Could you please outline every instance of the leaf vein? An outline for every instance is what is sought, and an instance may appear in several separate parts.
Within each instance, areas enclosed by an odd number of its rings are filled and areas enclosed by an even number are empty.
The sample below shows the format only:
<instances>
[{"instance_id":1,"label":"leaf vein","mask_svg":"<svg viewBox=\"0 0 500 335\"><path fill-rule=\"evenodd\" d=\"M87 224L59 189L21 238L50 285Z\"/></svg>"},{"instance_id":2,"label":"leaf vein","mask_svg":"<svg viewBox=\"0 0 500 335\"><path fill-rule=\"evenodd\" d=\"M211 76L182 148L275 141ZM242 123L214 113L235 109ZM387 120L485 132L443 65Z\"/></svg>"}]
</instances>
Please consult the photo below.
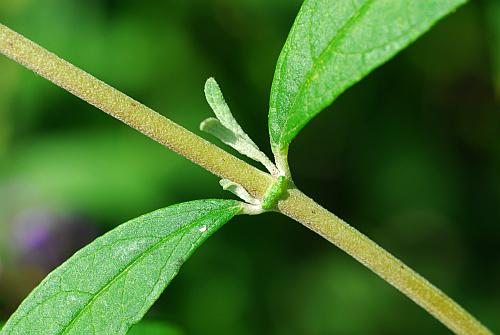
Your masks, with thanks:
<instances>
[{"instance_id":1,"label":"leaf vein","mask_svg":"<svg viewBox=\"0 0 500 335\"><path fill-rule=\"evenodd\" d=\"M179 230L161 239L156 243L151 246L137 257L132 260L131 261L124 270L123 270L116 276L115 276L109 281L103 287L97 291L92 299L86 303L70 322L64 328L61 334L63 335L67 334L87 309L92 307L93 302L102 294L108 290L113 284L123 276L127 274L130 270L134 266L150 253L159 248L163 243L167 242L171 239L177 237L179 233L183 232L190 229L199 222L206 217L202 216L183 227Z\"/></svg>"}]
</instances>

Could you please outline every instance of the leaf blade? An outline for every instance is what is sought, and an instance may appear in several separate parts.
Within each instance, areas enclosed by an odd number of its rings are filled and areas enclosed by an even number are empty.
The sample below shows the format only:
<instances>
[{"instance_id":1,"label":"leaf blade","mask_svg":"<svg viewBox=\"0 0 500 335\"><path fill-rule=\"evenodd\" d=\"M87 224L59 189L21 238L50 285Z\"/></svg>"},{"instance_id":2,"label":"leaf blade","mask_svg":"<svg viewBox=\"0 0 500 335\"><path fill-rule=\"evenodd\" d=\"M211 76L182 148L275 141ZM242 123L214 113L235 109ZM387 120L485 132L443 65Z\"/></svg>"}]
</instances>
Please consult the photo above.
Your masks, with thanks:
<instances>
[{"instance_id":1,"label":"leaf blade","mask_svg":"<svg viewBox=\"0 0 500 335\"><path fill-rule=\"evenodd\" d=\"M278 60L271 91L269 118L269 129L272 149L276 156L286 157L289 144L306 123L335 100L338 96L373 70L391 58L425 32L440 19L454 10L467 0L427 0L423 1L403 0L305 0L301 8Z\"/></svg>"},{"instance_id":2,"label":"leaf blade","mask_svg":"<svg viewBox=\"0 0 500 335\"><path fill-rule=\"evenodd\" d=\"M240 202L230 200L199 200L168 207L137 218L123 224L87 246L50 274L27 298L9 320L0 334L125 334L132 325L138 322L177 273L181 265L203 241L241 210Z\"/></svg>"}]
</instances>

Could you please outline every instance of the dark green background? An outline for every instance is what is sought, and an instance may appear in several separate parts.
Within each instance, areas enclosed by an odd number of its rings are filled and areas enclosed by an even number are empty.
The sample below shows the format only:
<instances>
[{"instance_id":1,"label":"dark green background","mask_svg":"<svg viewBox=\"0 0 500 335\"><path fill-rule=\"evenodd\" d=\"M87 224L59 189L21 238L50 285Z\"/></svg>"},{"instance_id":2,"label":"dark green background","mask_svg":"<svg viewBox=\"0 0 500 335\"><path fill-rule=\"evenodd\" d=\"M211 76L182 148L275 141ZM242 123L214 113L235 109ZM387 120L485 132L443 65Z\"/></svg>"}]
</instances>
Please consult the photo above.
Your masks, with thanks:
<instances>
[{"instance_id":1,"label":"dark green background","mask_svg":"<svg viewBox=\"0 0 500 335\"><path fill-rule=\"evenodd\" d=\"M355 86L309 124L291 146L290 163L297 186L383 246L457 300L497 333L500 327L500 4L495 1L473 1L439 24L412 46ZM0 319L6 319L30 290L55 266L92 238L133 217L174 203L200 198L232 196L221 191L214 176L7 59L0 56ZM188 0L182 1L80 0L1 0L0 21L198 134L198 123L212 114L203 96L203 84L208 76L216 76L237 119L260 146L268 150L267 119L268 97L276 60L301 2L297 0ZM414 303L332 245L296 223L272 213L257 217L238 217L211 238L187 264L146 318L167 322L184 334L442 334L448 331Z\"/></svg>"}]
</instances>

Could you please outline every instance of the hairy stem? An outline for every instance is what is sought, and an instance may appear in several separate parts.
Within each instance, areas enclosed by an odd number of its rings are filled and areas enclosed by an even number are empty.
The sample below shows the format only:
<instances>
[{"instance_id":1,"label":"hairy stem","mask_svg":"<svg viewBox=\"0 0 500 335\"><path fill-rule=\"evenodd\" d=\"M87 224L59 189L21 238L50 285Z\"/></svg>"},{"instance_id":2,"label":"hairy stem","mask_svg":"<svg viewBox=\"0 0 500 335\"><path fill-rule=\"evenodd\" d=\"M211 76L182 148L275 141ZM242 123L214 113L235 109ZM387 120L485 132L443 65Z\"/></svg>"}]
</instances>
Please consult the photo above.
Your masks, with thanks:
<instances>
[{"instance_id":1,"label":"hairy stem","mask_svg":"<svg viewBox=\"0 0 500 335\"><path fill-rule=\"evenodd\" d=\"M245 187L254 197L262 197L273 180L269 175L257 169L189 131L126 95L55 55L5 26L0 23L0 52L85 101L109 114L151 138L222 178L228 179Z\"/></svg>"},{"instance_id":2,"label":"hairy stem","mask_svg":"<svg viewBox=\"0 0 500 335\"><path fill-rule=\"evenodd\" d=\"M395 257L357 230L321 206L297 189L290 189L287 196L278 203L279 211L302 224L325 238L356 259L361 263L406 295L457 334L490 334L492 333L460 306L441 291Z\"/></svg>"},{"instance_id":3,"label":"hairy stem","mask_svg":"<svg viewBox=\"0 0 500 335\"><path fill-rule=\"evenodd\" d=\"M220 177L230 180L244 187L252 196L261 199L274 180L270 175L255 168L194 134L85 72L72 65L8 28L0 24L0 52L45 78L139 131ZM319 234L352 256L421 306L457 334L491 334L488 330L456 303L442 292L367 237L316 203L297 189L293 188L286 191L287 195L278 202L278 210Z\"/></svg>"}]
</instances>

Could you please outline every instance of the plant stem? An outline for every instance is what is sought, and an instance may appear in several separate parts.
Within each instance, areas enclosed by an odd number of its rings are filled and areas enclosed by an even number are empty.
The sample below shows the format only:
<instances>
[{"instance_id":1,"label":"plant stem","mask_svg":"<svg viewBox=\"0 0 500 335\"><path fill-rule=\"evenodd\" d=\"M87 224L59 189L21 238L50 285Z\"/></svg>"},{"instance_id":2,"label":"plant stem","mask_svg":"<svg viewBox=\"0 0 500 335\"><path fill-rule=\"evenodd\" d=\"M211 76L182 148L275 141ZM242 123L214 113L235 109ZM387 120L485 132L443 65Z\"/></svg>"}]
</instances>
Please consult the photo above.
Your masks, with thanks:
<instances>
[{"instance_id":1,"label":"plant stem","mask_svg":"<svg viewBox=\"0 0 500 335\"><path fill-rule=\"evenodd\" d=\"M228 179L245 187L250 194L258 198L262 197L273 180L271 176L246 163L168 119L126 95L55 55L5 26L0 23L0 52L85 101L118 119L126 124L222 178Z\"/></svg>"},{"instance_id":2,"label":"plant stem","mask_svg":"<svg viewBox=\"0 0 500 335\"><path fill-rule=\"evenodd\" d=\"M141 132L218 176L232 181L244 187L252 196L261 199L274 180L270 175L259 170L210 143L92 76L58 57L17 33L0 24L0 52L68 91ZM278 211L299 222L322 236L349 254L402 292L430 313L457 334L492 334L488 330L462 308L438 289L364 235L316 203L297 189L293 188L287 191L287 196L278 202Z\"/></svg>"},{"instance_id":3,"label":"plant stem","mask_svg":"<svg viewBox=\"0 0 500 335\"><path fill-rule=\"evenodd\" d=\"M445 294L403 263L360 232L321 206L297 189L289 189L287 197L278 202L278 207L280 212L301 223L308 228L317 233L350 255L403 293L439 320L456 334L471 334L478 335L492 333L460 306Z\"/></svg>"}]
</instances>

